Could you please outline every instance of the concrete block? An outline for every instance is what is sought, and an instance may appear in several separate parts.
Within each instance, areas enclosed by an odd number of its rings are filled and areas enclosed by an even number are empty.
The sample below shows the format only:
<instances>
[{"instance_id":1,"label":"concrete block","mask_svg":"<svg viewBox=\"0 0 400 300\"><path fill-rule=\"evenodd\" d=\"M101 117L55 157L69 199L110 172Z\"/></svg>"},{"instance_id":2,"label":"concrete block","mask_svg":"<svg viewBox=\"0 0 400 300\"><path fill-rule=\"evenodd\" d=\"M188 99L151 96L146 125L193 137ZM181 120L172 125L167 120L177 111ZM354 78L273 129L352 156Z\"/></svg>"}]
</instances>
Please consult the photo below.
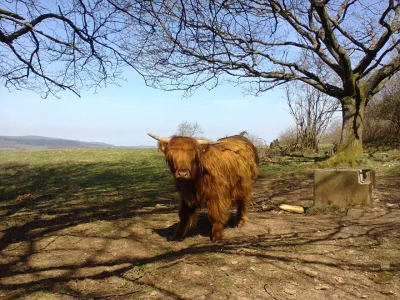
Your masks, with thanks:
<instances>
[{"instance_id":1,"label":"concrete block","mask_svg":"<svg viewBox=\"0 0 400 300\"><path fill-rule=\"evenodd\" d=\"M346 207L359 205L362 206L370 206L372 203L372 191L375 186L375 173L373 170L363 169L316 169L314 175L314 206L321 206L334 205L340 207Z\"/></svg>"}]
</instances>

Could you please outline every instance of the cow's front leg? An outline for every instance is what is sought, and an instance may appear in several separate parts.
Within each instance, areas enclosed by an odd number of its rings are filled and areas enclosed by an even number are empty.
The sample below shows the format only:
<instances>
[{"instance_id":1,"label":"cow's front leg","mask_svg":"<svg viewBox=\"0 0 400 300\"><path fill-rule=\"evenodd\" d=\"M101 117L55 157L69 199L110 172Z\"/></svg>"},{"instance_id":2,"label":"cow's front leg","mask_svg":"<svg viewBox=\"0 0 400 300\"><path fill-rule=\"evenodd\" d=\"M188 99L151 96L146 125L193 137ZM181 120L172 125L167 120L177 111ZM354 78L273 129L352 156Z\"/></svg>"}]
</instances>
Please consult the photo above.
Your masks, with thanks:
<instances>
[{"instance_id":1,"label":"cow's front leg","mask_svg":"<svg viewBox=\"0 0 400 300\"><path fill-rule=\"evenodd\" d=\"M212 227L212 243L217 243L222 240L223 235L223 231L224 225L222 222L216 221L217 222L213 222Z\"/></svg>"},{"instance_id":2,"label":"cow's front leg","mask_svg":"<svg viewBox=\"0 0 400 300\"><path fill-rule=\"evenodd\" d=\"M223 233L224 225L225 225L229 217L229 212L227 208L216 205L211 205L213 206L209 206L208 211L209 209L208 213L209 217L212 222L212 242L214 243L218 243L221 239L222 241Z\"/></svg>"},{"instance_id":3,"label":"cow's front leg","mask_svg":"<svg viewBox=\"0 0 400 300\"><path fill-rule=\"evenodd\" d=\"M174 240L182 240L183 238L186 234L189 228L195 225L197 221L196 208L197 207L190 207L183 201L180 202L180 203L178 215L179 215L179 223L175 233L173 237Z\"/></svg>"}]
</instances>

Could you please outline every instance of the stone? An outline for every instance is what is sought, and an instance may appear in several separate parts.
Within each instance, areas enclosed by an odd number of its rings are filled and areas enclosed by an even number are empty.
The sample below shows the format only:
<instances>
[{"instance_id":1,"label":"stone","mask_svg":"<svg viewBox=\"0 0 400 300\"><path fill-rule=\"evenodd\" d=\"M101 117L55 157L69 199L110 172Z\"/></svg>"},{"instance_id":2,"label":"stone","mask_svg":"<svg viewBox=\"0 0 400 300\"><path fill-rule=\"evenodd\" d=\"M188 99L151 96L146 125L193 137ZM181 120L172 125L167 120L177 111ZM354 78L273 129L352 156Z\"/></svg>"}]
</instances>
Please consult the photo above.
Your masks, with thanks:
<instances>
[{"instance_id":1,"label":"stone","mask_svg":"<svg viewBox=\"0 0 400 300\"><path fill-rule=\"evenodd\" d=\"M343 277L337 276L333 278L335 279L337 283L342 284L346 282L344 280Z\"/></svg>"},{"instance_id":2,"label":"stone","mask_svg":"<svg viewBox=\"0 0 400 300\"><path fill-rule=\"evenodd\" d=\"M263 205L262 206L262 210L265 211L270 211L274 209L276 207L273 205L269 204L265 204Z\"/></svg>"},{"instance_id":3,"label":"stone","mask_svg":"<svg viewBox=\"0 0 400 300\"><path fill-rule=\"evenodd\" d=\"M384 261L383 263L382 261L380 265L381 269L381 270L385 270L386 271L391 269L391 263L388 261Z\"/></svg>"},{"instance_id":4,"label":"stone","mask_svg":"<svg viewBox=\"0 0 400 300\"><path fill-rule=\"evenodd\" d=\"M295 295L296 294L296 290L294 289L289 288L285 288L284 291L285 293L291 295Z\"/></svg>"},{"instance_id":5,"label":"stone","mask_svg":"<svg viewBox=\"0 0 400 300\"><path fill-rule=\"evenodd\" d=\"M200 271L195 271L192 273L196 276L201 276L203 273Z\"/></svg>"},{"instance_id":6,"label":"stone","mask_svg":"<svg viewBox=\"0 0 400 300\"><path fill-rule=\"evenodd\" d=\"M320 284L314 287L316 288L314 289L319 290L325 290L329 289L329 286L328 285Z\"/></svg>"},{"instance_id":7,"label":"stone","mask_svg":"<svg viewBox=\"0 0 400 300\"><path fill-rule=\"evenodd\" d=\"M365 212L365 210L361 208L349 208L347 211L346 215L349 217L354 218L359 218L363 216Z\"/></svg>"}]
</instances>

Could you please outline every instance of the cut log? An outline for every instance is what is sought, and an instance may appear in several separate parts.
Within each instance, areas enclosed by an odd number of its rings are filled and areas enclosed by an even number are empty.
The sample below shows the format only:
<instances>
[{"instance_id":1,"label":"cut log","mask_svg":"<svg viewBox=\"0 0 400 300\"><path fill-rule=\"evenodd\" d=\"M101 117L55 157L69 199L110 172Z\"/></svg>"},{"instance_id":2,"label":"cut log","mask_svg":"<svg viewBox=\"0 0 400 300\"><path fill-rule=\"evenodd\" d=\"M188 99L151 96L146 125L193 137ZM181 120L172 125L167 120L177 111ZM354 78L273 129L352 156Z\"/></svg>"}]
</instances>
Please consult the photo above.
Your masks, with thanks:
<instances>
[{"instance_id":1,"label":"cut log","mask_svg":"<svg viewBox=\"0 0 400 300\"><path fill-rule=\"evenodd\" d=\"M304 207L300 206L289 205L285 204L281 204L279 207L280 209L291 212L296 213L303 214L304 212Z\"/></svg>"}]
</instances>

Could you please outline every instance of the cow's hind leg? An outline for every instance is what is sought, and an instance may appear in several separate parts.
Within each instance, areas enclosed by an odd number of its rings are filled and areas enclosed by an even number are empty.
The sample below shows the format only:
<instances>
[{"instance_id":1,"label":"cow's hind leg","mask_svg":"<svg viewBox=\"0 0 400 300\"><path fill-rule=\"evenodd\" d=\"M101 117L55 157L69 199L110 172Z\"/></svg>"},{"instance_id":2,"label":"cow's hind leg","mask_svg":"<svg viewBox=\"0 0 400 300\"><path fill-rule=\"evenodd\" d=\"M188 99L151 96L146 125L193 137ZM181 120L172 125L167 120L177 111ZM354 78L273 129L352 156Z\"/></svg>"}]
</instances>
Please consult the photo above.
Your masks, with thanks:
<instances>
[{"instance_id":1,"label":"cow's hind leg","mask_svg":"<svg viewBox=\"0 0 400 300\"><path fill-rule=\"evenodd\" d=\"M250 195L246 197L242 200L237 202L237 207L236 222L236 226L240 228L241 227L242 227L247 220L248 219L247 214L248 216L248 207L252 200L252 198L251 193Z\"/></svg>"},{"instance_id":2,"label":"cow's hind leg","mask_svg":"<svg viewBox=\"0 0 400 300\"><path fill-rule=\"evenodd\" d=\"M248 206L246 202L244 201L238 201L237 205L236 224L237 227L242 227L247 220Z\"/></svg>"},{"instance_id":3,"label":"cow's hind leg","mask_svg":"<svg viewBox=\"0 0 400 300\"><path fill-rule=\"evenodd\" d=\"M175 233L173 237L174 240L182 240L183 238L186 234L189 228L195 225L197 221L196 208L194 207L188 207L185 202L182 201L180 204L179 211L178 216L179 214L179 223Z\"/></svg>"}]
</instances>

